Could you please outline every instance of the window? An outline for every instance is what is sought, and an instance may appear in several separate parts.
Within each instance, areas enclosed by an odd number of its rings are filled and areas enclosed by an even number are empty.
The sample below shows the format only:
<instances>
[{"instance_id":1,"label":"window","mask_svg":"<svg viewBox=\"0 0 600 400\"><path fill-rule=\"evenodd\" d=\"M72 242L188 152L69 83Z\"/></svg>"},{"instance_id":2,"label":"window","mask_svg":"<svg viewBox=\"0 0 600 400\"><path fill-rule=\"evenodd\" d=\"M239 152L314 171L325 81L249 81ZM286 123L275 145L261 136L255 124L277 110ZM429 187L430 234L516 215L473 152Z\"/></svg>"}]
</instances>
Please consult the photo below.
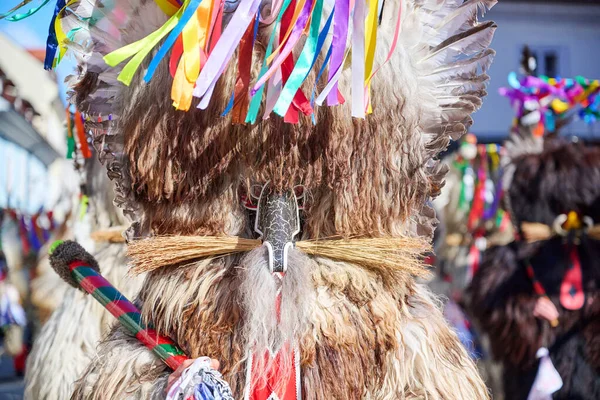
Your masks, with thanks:
<instances>
[{"instance_id":1,"label":"window","mask_svg":"<svg viewBox=\"0 0 600 400\"><path fill-rule=\"evenodd\" d=\"M550 77L566 76L567 72L563 66L566 60L564 53L561 48L553 46L529 46L530 56L529 69L532 71L533 75L544 75Z\"/></svg>"}]
</instances>

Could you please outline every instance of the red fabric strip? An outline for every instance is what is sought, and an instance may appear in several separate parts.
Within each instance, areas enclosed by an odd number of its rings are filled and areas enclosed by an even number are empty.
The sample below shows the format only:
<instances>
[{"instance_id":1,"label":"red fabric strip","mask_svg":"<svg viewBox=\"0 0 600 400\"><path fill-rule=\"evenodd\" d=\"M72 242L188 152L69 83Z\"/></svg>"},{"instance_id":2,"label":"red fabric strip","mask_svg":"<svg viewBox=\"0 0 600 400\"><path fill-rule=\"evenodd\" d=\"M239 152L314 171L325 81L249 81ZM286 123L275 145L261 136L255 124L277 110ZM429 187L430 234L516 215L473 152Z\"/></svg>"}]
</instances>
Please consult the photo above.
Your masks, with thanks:
<instances>
[{"instance_id":1,"label":"red fabric strip","mask_svg":"<svg viewBox=\"0 0 600 400\"><path fill-rule=\"evenodd\" d=\"M184 355L174 355L176 356L171 356L165 360L165 362L172 370L176 370L184 361L188 360L188 357Z\"/></svg>"},{"instance_id":2,"label":"red fabric strip","mask_svg":"<svg viewBox=\"0 0 600 400\"><path fill-rule=\"evenodd\" d=\"M207 43L209 43L208 50L209 48L208 54L210 54L214 48L220 37L222 32L222 23L223 15L224 1L221 1L217 13L216 18L213 24L210 24L214 27L210 35L209 39Z\"/></svg>"},{"instance_id":3,"label":"red fabric strip","mask_svg":"<svg viewBox=\"0 0 600 400\"><path fill-rule=\"evenodd\" d=\"M235 90L234 105L232 111L232 124L245 124L245 118L248 110L249 100L249 88L251 71L254 27L255 23L254 22L249 25L240 42L238 57L238 69Z\"/></svg>"},{"instance_id":4,"label":"red fabric strip","mask_svg":"<svg viewBox=\"0 0 600 400\"><path fill-rule=\"evenodd\" d=\"M81 267L90 267L90 265L82 261L74 261L69 264L69 270L72 271L76 268Z\"/></svg>"},{"instance_id":5,"label":"red fabric strip","mask_svg":"<svg viewBox=\"0 0 600 400\"><path fill-rule=\"evenodd\" d=\"M284 117L284 122L294 124L299 122L299 112L302 108L303 113L307 112L304 103L307 103L309 108L312 110L308 101L301 90L298 90L294 97L292 103ZM282 16L279 41L281 42L285 39L285 34L288 30L294 11L296 5L296 1L292 0L290 4ZM282 80L282 85L285 85L294 67L293 53L290 54L283 62L281 66Z\"/></svg>"},{"instance_id":6,"label":"red fabric strip","mask_svg":"<svg viewBox=\"0 0 600 400\"><path fill-rule=\"evenodd\" d=\"M293 352L293 349L287 343L275 356L270 369L266 374L264 380L259 380L251 389L249 398L252 400L269 400L274 392L280 400L297 400L296 384L297 386L296 377L297 375L295 358L297 354L293 354L292 359L294 361L291 369L287 372L287 376L283 376L284 372L281 363L282 354L289 352ZM262 355L267 361L272 355L266 350ZM256 359L254 359L251 374L255 373L255 367ZM281 380L285 382L283 385L280 384ZM275 390L279 387L279 390Z\"/></svg>"},{"instance_id":7,"label":"red fabric strip","mask_svg":"<svg viewBox=\"0 0 600 400\"><path fill-rule=\"evenodd\" d=\"M171 77L175 77L179 62L181 57L183 53L183 43L182 36L179 36L176 41L173 47L169 63L169 69Z\"/></svg>"},{"instance_id":8,"label":"red fabric strip","mask_svg":"<svg viewBox=\"0 0 600 400\"><path fill-rule=\"evenodd\" d=\"M85 159L91 158L92 154L88 144L87 139L85 134L85 130L81 113L78 111L76 111L75 116L75 120L76 130L81 149L82 155Z\"/></svg>"},{"instance_id":9,"label":"red fabric strip","mask_svg":"<svg viewBox=\"0 0 600 400\"><path fill-rule=\"evenodd\" d=\"M582 277L581 264L577 248L576 246L570 245L568 249L570 262L570 266L565 273L560 289L560 302L564 308L571 310L577 310L583 307L585 300L582 284Z\"/></svg>"},{"instance_id":10,"label":"red fabric strip","mask_svg":"<svg viewBox=\"0 0 600 400\"><path fill-rule=\"evenodd\" d=\"M153 346L163 344L173 344L172 340L166 337L160 335L153 329L140 330L136 335L136 338L141 342L145 344L152 344Z\"/></svg>"}]
</instances>

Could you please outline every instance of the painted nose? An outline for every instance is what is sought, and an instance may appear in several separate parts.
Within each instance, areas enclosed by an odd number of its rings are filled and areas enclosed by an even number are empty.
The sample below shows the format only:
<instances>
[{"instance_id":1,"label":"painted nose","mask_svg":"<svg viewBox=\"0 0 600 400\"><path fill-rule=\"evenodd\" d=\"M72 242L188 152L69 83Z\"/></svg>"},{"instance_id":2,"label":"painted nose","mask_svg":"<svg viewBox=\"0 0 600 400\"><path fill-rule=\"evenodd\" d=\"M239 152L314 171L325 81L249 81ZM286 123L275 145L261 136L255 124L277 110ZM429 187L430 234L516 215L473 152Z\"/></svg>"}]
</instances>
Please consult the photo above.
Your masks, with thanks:
<instances>
[{"instance_id":1,"label":"painted nose","mask_svg":"<svg viewBox=\"0 0 600 400\"><path fill-rule=\"evenodd\" d=\"M263 241L268 250L269 260L269 266L272 272L285 272L287 269L287 262L289 251L294 245L295 236L300 232L300 226L298 202L293 190L286 190L280 193L276 192L268 182L263 187L259 200L255 224L255 231L260 234Z\"/></svg>"}]
</instances>

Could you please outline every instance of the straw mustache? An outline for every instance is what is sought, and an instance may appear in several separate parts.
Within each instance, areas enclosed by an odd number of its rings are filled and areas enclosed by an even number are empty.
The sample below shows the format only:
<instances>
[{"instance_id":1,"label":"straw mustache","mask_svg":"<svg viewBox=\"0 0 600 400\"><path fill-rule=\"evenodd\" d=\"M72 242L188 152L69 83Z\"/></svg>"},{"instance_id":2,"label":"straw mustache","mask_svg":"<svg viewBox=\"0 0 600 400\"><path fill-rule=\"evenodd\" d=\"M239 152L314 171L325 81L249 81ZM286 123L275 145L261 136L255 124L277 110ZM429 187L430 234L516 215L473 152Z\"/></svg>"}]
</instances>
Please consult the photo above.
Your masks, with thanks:
<instances>
[{"instance_id":1,"label":"straw mustache","mask_svg":"<svg viewBox=\"0 0 600 400\"><path fill-rule=\"evenodd\" d=\"M425 253L430 250L430 245L425 241L418 238L402 237L397 238L386 237L382 238L352 238L348 239L334 238L300 241L295 243L296 248L311 256L328 258L333 260L355 264L371 270L401 270L416 276L425 276L428 272L422 262ZM154 270L166 265L178 264L202 258L211 258L243 252L248 252L263 245L261 240L236 237L199 236L158 236L128 243L128 253L133 265L130 272L137 274Z\"/></svg>"}]
</instances>

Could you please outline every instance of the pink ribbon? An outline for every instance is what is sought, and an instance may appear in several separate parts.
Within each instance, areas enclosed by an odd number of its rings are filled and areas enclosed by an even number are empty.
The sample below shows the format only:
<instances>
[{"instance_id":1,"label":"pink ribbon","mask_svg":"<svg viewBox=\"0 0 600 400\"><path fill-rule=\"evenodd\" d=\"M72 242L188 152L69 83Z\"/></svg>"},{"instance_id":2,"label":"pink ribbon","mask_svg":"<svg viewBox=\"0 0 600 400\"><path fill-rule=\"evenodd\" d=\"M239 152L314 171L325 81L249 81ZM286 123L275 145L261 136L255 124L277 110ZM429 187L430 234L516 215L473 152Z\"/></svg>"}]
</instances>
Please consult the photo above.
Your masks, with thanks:
<instances>
[{"instance_id":1,"label":"pink ribbon","mask_svg":"<svg viewBox=\"0 0 600 400\"><path fill-rule=\"evenodd\" d=\"M239 5L212 52L208 58L196 82L196 86L193 93L194 97L203 98L197 108L205 109L208 105L218 79L222 74L230 60L244 33L249 25L253 20L258 10L261 0L241 0Z\"/></svg>"},{"instance_id":2,"label":"pink ribbon","mask_svg":"<svg viewBox=\"0 0 600 400\"><path fill-rule=\"evenodd\" d=\"M296 43L298 42L311 14L313 0L308 0L305 4L289 37L283 49L274 61L269 69L256 83L251 91L251 95L254 95L259 89L281 65L283 62L292 51Z\"/></svg>"},{"instance_id":3,"label":"pink ribbon","mask_svg":"<svg viewBox=\"0 0 600 400\"><path fill-rule=\"evenodd\" d=\"M353 21L352 50L352 116L358 118L365 118L365 113L364 79L365 73L365 32L366 6L365 0L357 0L354 10Z\"/></svg>"}]
</instances>

